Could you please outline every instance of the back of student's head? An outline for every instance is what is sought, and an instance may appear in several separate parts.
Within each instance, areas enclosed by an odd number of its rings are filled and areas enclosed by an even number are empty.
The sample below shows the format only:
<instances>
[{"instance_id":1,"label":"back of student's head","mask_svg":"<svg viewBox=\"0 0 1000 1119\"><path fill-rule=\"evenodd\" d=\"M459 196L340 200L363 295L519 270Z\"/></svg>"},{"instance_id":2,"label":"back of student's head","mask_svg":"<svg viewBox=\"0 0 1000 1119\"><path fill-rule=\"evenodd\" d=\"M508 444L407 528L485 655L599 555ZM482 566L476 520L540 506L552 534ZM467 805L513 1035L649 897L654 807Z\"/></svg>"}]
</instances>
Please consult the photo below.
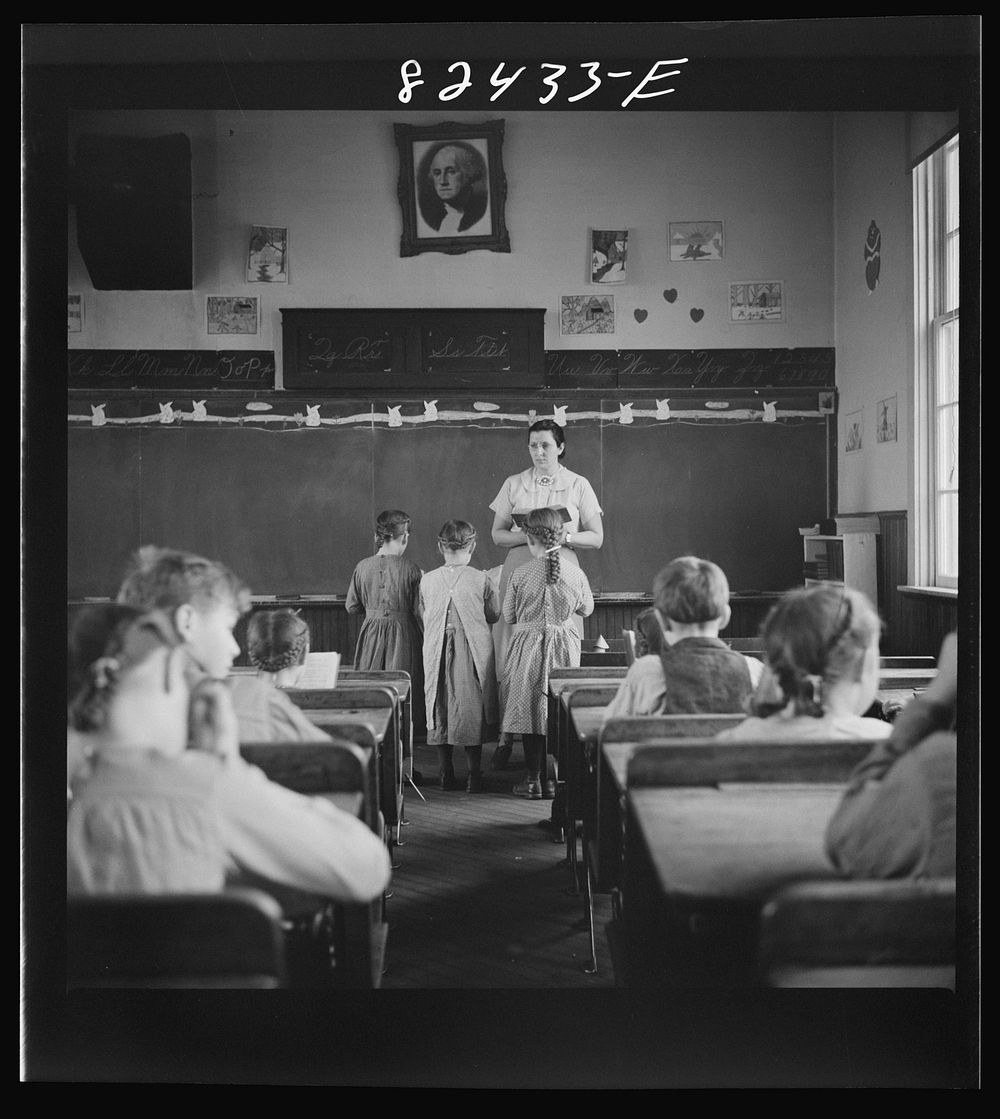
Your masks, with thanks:
<instances>
[{"instance_id":1,"label":"back of student's head","mask_svg":"<svg viewBox=\"0 0 1000 1119\"><path fill-rule=\"evenodd\" d=\"M560 514L554 508L542 507L532 510L527 516L524 527L525 533L546 549L547 570L546 577L548 584L556 583L560 574L560 545L564 529L564 523Z\"/></svg>"},{"instance_id":2,"label":"back of student's head","mask_svg":"<svg viewBox=\"0 0 1000 1119\"><path fill-rule=\"evenodd\" d=\"M438 543L441 550L455 552L465 550L476 542L477 534L475 528L464 520L453 519L446 522L438 532Z\"/></svg>"},{"instance_id":3,"label":"back of student's head","mask_svg":"<svg viewBox=\"0 0 1000 1119\"><path fill-rule=\"evenodd\" d=\"M252 665L262 672L275 673L304 663L309 647L310 631L307 622L291 609L253 612L248 622L246 634L247 652Z\"/></svg>"},{"instance_id":4,"label":"back of student's head","mask_svg":"<svg viewBox=\"0 0 1000 1119\"><path fill-rule=\"evenodd\" d=\"M202 611L219 604L232 605L241 615L250 608L250 591L243 581L222 564L188 552L150 545L141 548L133 555L117 597L118 602L146 609L160 609L170 613L179 606L190 604Z\"/></svg>"},{"instance_id":5,"label":"back of student's head","mask_svg":"<svg viewBox=\"0 0 1000 1119\"><path fill-rule=\"evenodd\" d=\"M683 556L674 559L656 575L653 584L653 603L664 617L683 625L695 625L713 622L723 617L729 602L729 586L724 571L714 563L694 556Z\"/></svg>"},{"instance_id":6,"label":"back of student's head","mask_svg":"<svg viewBox=\"0 0 1000 1119\"><path fill-rule=\"evenodd\" d=\"M380 547L389 541L401 538L410 533L411 519L408 514L401 510L395 509L381 511L377 518L374 532L376 548Z\"/></svg>"},{"instance_id":7,"label":"back of student's head","mask_svg":"<svg viewBox=\"0 0 1000 1119\"><path fill-rule=\"evenodd\" d=\"M772 608L764 622L762 636L765 661L781 695L759 697L754 706L757 714L767 716L793 702L795 713L818 716L823 714L822 694L824 686L843 680L860 681L866 654L879 640L882 625L875 609L864 593L828 583L788 591Z\"/></svg>"},{"instance_id":8,"label":"back of student's head","mask_svg":"<svg viewBox=\"0 0 1000 1119\"><path fill-rule=\"evenodd\" d=\"M175 648L181 642L168 617L160 611L148 611L118 603L102 603L86 607L75 616L68 635L67 713L69 725L80 732L99 729L104 723L107 708L123 678L133 669L144 663L158 648Z\"/></svg>"}]
</instances>

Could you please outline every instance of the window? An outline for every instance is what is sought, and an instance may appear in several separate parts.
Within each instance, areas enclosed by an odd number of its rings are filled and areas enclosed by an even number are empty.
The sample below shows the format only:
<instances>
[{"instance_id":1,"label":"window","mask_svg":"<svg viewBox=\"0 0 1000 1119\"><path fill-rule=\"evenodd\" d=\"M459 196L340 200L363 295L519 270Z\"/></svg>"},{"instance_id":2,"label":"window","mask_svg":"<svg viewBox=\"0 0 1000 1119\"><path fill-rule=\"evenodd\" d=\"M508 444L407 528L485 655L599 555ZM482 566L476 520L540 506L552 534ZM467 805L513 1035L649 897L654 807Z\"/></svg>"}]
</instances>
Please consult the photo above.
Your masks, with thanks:
<instances>
[{"instance_id":1,"label":"window","mask_svg":"<svg viewBox=\"0 0 1000 1119\"><path fill-rule=\"evenodd\" d=\"M959 145L957 137L944 144L913 169L915 326L914 444L915 460L914 528L915 536L915 580L918 584L946 588L958 588L959 329L959 212L958 199Z\"/></svg>"}]
</instances>

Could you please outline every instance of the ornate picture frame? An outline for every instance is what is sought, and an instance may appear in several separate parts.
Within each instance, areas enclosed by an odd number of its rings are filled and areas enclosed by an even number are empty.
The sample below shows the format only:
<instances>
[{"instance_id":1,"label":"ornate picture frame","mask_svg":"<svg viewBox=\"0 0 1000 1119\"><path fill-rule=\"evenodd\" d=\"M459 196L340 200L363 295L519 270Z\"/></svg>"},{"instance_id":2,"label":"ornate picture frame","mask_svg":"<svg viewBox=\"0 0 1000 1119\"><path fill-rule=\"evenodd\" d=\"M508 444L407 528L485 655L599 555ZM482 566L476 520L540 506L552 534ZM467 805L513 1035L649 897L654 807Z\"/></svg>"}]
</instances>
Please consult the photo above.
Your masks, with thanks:
<instances>
[{"instance_id":1,"label":"ornate picture frame","mask_svg":"<svg viewBox=\"0 0 1000 1119\"><path fill-rule=\"evenodd\" d=\"M496 120L473 124L446 122L430 126L393 125L399 153L398 195L402 212L401 257L427 252L457 254L477 250L510 252L510 240L505 221L506 179L502 158L505 120Z\"/></svg>"}]
</instances>

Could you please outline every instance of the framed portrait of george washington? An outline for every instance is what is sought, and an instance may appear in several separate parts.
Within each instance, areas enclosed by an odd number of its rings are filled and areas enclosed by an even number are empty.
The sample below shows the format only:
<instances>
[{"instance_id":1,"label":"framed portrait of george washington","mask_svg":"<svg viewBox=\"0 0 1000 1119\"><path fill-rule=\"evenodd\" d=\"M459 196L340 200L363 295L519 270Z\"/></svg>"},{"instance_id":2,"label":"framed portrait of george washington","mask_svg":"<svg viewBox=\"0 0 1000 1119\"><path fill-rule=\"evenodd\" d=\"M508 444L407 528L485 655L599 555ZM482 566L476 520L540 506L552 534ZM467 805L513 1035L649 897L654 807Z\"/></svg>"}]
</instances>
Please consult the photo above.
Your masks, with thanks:
<instances>
[{"instance_id":1,"label":"framed portrait of george washington","mask_svg":"<svg viewBox=\"0 0 1000 1119\"><path fill-rule=\"evenodd\" d=\"M394 125L399 155L398 195L402 212L401 257L425 252L462 253L477 250L510 252L510 240L505 221L506 181L502 158L505 121L497 120L475 124L445 123L429 126Z\"/></svg>"}]
</instances>

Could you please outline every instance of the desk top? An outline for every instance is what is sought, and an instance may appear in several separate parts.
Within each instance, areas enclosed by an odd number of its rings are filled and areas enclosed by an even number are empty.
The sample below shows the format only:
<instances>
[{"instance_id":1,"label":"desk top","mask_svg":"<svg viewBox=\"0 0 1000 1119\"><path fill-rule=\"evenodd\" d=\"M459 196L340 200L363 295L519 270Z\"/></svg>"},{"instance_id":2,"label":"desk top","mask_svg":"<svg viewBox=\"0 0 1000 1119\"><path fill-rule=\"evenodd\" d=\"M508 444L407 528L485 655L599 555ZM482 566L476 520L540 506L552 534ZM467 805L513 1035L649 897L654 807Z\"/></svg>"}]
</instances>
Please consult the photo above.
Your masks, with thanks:
<instances>
[{"instance_id":1,"label":"desk top","mask_svg":"<svg viewBox=\"0 0 1000 1119\"><path fill-rule=\"evenodd\" d=\"M665 897L689 901L758 901L789 882L837 877L823 850L825 828L842 794L842 785L728 785L721 788L635 789L629 795L636 824L646 843L654 872Z\"/></svg>"},{"instance_id":2,"label":"desk top","mask_svg":"<svg viewBox=\"0 0 1000 1119\"><path fill-rule=\"evenodd\" d=\"M926 688L937 674L937 669L933 667L925 668L880 668L879 677L879 689L880 695L883 690L907 690L911 692L915 688Z\"/></svg>"},{"instance_id":3,"label":"desk top","mask_svg":"<svg viewBox=\"0 0 1000 1119\"><path fill-rule=\"evenodd\" d=\"M411 686L411 679L396 679L386 678L377 672L367 672L355 670L342 670L338 676L336 688L341 689L364 687L387 687L394 691L399 699L405 700L409 697Z\"/></svg>"},{"instance_id":4,"label":"desk top","mask_svg":"<svg viewBox=\"0 0 1000 1119\"><path fill-rule=\"evenodd\" d=\"M369 726L377 742L383 742L393 716L392 707L383 708L358 708L354 709L338 708L312 708L302 709L304 714L316 725L333 734L339 734L349 739L349 728L360 723Z\"/></svg>"},{"instance_id":5,"label":"desk top","mask_svg":"<svg viewBox=\"0 0 1000 1119\"><path fill-rule=\"evenodd\" d=\"M570 712L576 736L579 741L585 743L597 741L603 721L606 705L599 706L584 706L571 708Z\"/></svg>"}]
</instances>

